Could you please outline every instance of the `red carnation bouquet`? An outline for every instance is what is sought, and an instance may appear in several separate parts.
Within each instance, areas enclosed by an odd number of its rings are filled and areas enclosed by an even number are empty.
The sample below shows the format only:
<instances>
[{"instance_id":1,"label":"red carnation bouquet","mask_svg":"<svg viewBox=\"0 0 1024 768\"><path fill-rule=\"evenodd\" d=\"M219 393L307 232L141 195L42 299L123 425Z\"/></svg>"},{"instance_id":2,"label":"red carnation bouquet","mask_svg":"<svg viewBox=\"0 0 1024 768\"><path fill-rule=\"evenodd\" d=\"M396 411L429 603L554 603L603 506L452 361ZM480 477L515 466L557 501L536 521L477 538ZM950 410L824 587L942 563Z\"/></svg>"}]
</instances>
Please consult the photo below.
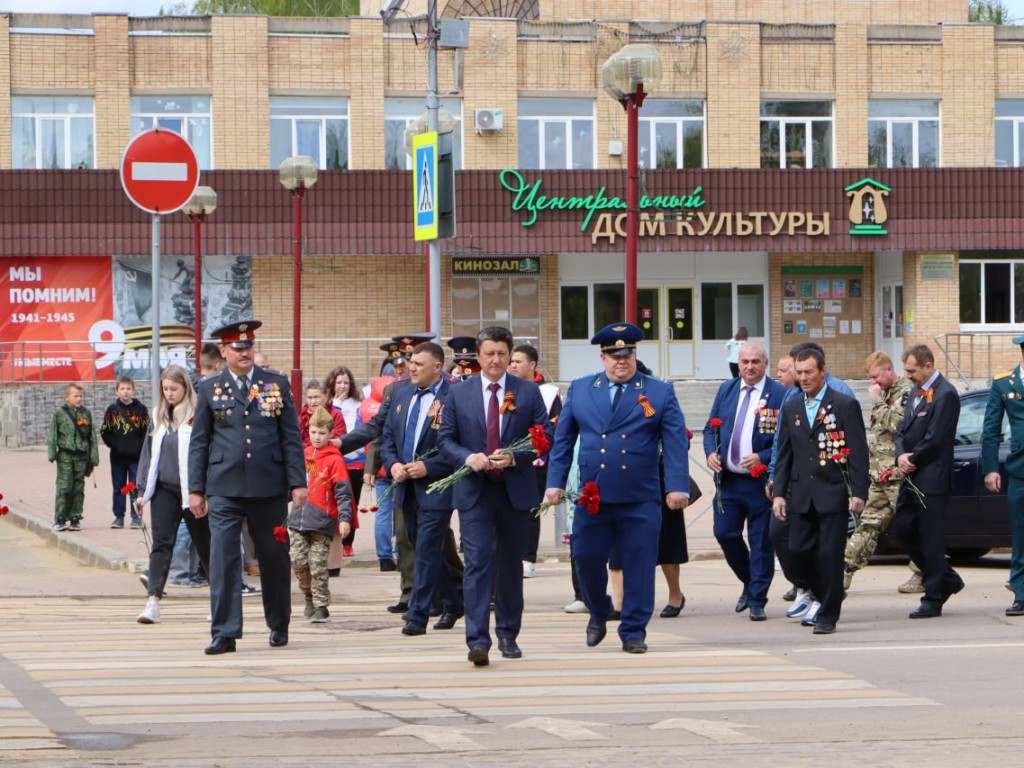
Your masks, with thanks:
<instances>
[{"instance_id":1,"label":"red carnation bouquet","mask_svg":"<svg viewBox=\"0 0 1024 768\"><path fill-rule=\"evenodd\" d=\"M10 511L8 506L0 504L0 516L7 515ZM0 493L0 502L4 498L2 493Z\"/></svg>"},{"instance_id":2,"label":"red carnation bouquet","mask_svg":"<svg viewBox=\"0 0 1024 768\"><path fill-rule=\"evenodd\" d=\"M120 490L120 494L128 497L130 505L138 514L140 525L147 551L152 552L152 546L147 527L137 499L137 487L135 483L129 480Z\"/></svg>"},{"instance_id":3,"label":"red carnation bouquet","mask_svg":"<svg viewBox=\"0 0 1024 768\"><path fill-rule=\"evenodd\" d=\"M550 445L545 433L543 425L538 424L529 428L527 435L513 442L509 445L499 449L498 453L509 455L529 449L533 450L536 455L540 456L550 450ZM427 493L443 492L451 487L460 480L472 474L474 470L467 465L463 465L452 474L434 482L427 487Z\"/></svg>"},{"instance_id":4,"label":"red carnation bouquet","mask_svg":"<svg viewBox=\"0 0 1024 768\"><path fill-rule=\"evenodd\" d=\"M580 490L570 489L563 490L559 495L558 501L554 504L544 501L535 511L536 516L539 517L546 513L551 507L565 502L578 505L585 508L589 514L593 515L599 513L601 497L596 481L587 481Z\"/></svg>"}]
</instances>

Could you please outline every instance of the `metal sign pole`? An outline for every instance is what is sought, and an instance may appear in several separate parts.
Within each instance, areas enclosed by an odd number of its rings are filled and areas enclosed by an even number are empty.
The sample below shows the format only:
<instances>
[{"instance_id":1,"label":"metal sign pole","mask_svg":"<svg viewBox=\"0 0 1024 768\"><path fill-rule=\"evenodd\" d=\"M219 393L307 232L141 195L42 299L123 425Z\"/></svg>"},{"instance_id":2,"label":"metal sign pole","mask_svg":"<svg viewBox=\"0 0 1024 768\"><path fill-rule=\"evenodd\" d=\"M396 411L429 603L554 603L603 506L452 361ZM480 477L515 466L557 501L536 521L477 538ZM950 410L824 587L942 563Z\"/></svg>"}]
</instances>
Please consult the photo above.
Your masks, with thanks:
<instances>
[{"instance_id":1,"label":"metal sign pole","mask_svg":"<svg viewBox=\"0 0 1024 768\"><path fill-rule=\"evenodd\" d=\"M428 89L427 96L428 132L436 132L438 128L438 111L440 106L438 96L438 69L437 56L439 29L437 22L437 0L428 0ZM441 325L441 268L440 239L436 236L428 242L428 262L427 266L428 286L428 303L429 325L427 330L436 333L438 338L442 336ZM435 207L438 201L434 199Z\"/></svg>"},{"instance_id":2,"label":"metal sign pole","mask_svg":"<svg viewBox=\"0 0 1024 768\"><path fill-rule=\"evenodd\" d=\"M151 267L152 281L151 344L150 379L152 403L155 409L158 399L160 376L160 232L160 214L152 214L152 260Z\"/></svg>"}]
</instances>

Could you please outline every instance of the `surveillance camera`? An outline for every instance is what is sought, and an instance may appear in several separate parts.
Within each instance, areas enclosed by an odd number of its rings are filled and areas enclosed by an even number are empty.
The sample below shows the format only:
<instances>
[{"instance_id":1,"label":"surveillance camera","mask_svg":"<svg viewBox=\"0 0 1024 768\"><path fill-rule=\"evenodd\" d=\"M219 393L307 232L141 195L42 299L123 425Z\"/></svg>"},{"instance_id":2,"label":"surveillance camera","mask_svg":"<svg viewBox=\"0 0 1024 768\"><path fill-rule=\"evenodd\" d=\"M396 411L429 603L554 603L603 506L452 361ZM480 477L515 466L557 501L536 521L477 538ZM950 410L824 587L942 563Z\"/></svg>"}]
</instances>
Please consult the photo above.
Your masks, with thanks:
<instances>
[{"instance_id":1,"label":"surveillance camera","mask_svg":"<svg viewBox=\"0 0 1024 768\"><path fill-rule=\"evenodd\" d=\"M380 10L380 15L385 22L390 21L399 10L401 10L403 3L404 5L405 0L388 0L387 4Z\"/></svg>"}]
</instances>

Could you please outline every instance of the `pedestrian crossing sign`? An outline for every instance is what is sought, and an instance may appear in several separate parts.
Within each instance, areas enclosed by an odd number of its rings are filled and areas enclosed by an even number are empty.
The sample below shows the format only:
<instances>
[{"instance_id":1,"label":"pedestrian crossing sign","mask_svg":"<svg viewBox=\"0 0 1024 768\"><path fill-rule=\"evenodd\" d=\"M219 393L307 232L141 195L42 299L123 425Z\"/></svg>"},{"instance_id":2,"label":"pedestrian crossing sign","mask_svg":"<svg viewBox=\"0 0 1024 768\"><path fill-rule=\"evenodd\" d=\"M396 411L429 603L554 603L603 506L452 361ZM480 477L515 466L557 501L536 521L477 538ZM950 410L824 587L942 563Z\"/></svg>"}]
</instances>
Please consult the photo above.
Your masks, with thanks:
<instances>
[{"instance_id":1,"label":"pedestrian crossing sign","mask_svg":"<svg viewBox=\"0 0 1024 768\"><path fill-rule=\"evenodd\" d=\"M413 136L413 202L414 232L416 241L438 239L437 182L438 154L438 132L428 132Z\"/></svg>"}]
</instances>

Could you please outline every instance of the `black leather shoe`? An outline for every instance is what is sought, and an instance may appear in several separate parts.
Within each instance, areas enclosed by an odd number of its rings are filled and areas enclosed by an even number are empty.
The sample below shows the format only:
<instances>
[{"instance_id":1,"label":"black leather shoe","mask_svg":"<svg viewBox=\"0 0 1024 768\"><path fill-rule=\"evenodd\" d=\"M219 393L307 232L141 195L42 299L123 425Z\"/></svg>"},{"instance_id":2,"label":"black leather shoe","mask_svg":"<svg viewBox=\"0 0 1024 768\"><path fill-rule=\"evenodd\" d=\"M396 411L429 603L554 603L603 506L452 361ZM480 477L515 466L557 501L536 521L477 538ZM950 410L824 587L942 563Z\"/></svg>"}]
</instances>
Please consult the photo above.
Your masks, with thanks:
<instances>
[{"instance_id":1,"label":"black leather shoe","mask_svg":"<svg viewBox=\"0 0 1024 768\"><path fill-rule=\"evenodd\" d=\"M635 639L628 639L623 641L622 647L622 651L633 654L642 654L647 652L648 648L645 642L642 640L634 638Z\"/></svg>"},{"instance_id":2,"label":"black leather shoe","mask_svg":"<svg viewBox=\"0 0 1024 768\"><path fill-rule=\"evenodd\" d=\"M659 615L662 618L673 618L679 616L685 605L685 597L684 595L679 606L675 606L670 603L663 608Z\"/></svg>"},{"instance_id":3,"label":"black leather shoe","mask_svg":"<svg viewBox=\"0 0 1024 768\"><path fill-rule=\"evenodd\" d=\"M938 617L942 616L942 607L922 603L919 607L909 614L909 618L914 619L920 619Z\"/></svg>"},{"instance_id":4,"label":"black leather shoe","mask_svg":"<svg viewBox=\"0 0 1024 768\"><path fill-rule=\"evenodd\" d=\"M379 568L381 572L392 572L396 570L397 566L394 560L389 558L383 558L379 560Z\"/></svg>"},{"instance_id":5,"label":"black leather shoe","mask_svg":"<svg viewBox=\"0 0 1024 768\"><path fill-rule=\"evenodd\" d=\"M835 623L816 622L813 630L813 634L831 634L835 633L836 629Z\"/></svg>"},{"instance_id":6,"label":"black leather shoe","mask_svg":"<svg viewBox=\"0 0 1024 768\"><path fill-rule=\"evenodd\" d=\"M462 617L463 613L458 613L446 612L441 614L437 622L433 625L433 629L438 630L449 630L453 629L458 619Z\"/></svg>"},{"instance_id":7,"label":"black leather shoe","mask_svg":"<svg viewBox=\"0 0 1024 768\"><path fill-rule=\"evenodd\" d=\"M522 658L522 652L514 639L507 639L499 638L498 647L503 658L514 659Z\"/></svg>"},{"instance_id":8,"label":"black leather shoe","mask_svg":"<svg viewBox=\"0 0 1024 768\"><path fill-rule=\"evenodd\" d=\"M735 606L735 612L740 613L747 609L749 606L749 599L750 595L747 587L744 588Z\"/></svg>"},{"instance_id":9,"label":"black leather shoe","mask_svg":"<svg viewBox=\"0 0 1024 768\"><path fill-rule=\"evenodd\" d=\"M588 623L586 631L586 643L588 647L595 647L604 639L607 633L607 629L606 622L600 622L592 618Z\"/></svg>"},{"instance_id":10,"label":"black leather shoe","mask_svg":"<svg viewBox=\"0 0 1024 768\"><path fill-rule=\"evenodd\" d=\"M401 631L403 635L414 636L422 635L426 634L426 628L424 625L411 621L407 621Z\"/></svg>"},{"instance_id":11,"label":"black leather shoe","mask_svg":"<svg viewBox=\"0 0 1024 768\"><path fill-rule=\"evenodd\" d=\"M272 647L282 647L288 645L288 633L281 631L274 630L270 632L269 641L269 645Z\"/></svg>"},{"instance_id":12,"label":"black leather shoe","mask_svg":"<svg viewBox=\"0 0 1024 768\"><path fill-rule=\"evenodd\" d=\"M787 602L791 602L795 601L797 595L797 591L796 587L792 587L786 592L785 592L782 599Z\"/></svg>"},{"instance_id":13,"label":"black leather shoe","mask_svg":"<svg viewBox=\"0 0 1024 768\"><path fill-rule=\"evenodd\" d=\"M472 647L468 654L468 660L478 667L489 666L489 655L488 648L481 644Z\"/></svg>"},{"instance_id":14,"label":"black leather shoe","mask_svg":"<svg viewBox=\"0 0 1024 768\"><path fill-rule=\"evenodd\" d=\"M749 619L752 621L765 621L767 617L765 611L764 607L751 605L749 608Z\"/></svg>"},{"instance_id":15,"label":"black leather shoe","mask_svg":"<svg viewBox=\"0 0 1024 768\"><path fill-rule=\"evenodd\" d=\"M1005 615L1010 616L1024 616L1024 601L1015 601L1011 606L1006 609Z\"/></svg>"},{"instance_id":16,"label":"black leather shoe","mask_svg":"<svg viewBox=\"0 0 1024 768\"><path fill-rule=\"evenodd\" d=\"M404 601L401 601L391 606L387 606L386 610L390 613L397 614L401 614L405 613L408 609L408 603Z\"/></svg>"},{"instance_id":17,"label":"black leather shoe","mask_svg":"<svg viewBox=\"0 0 1024 768\"><path fill-rule=\"evenodd\" d=\"M209 646L205 648L204 653L207 655L217 655L236 651L236 642L234 638L219 637L215 637Z\"/></svg>"},{"instance_id":18,"label":"black leather shoe","mask_svg":"<svg viewBox=\"0 0 1024 768\"><path fill-rule=\"evenodd\" d=\"M613 609L610 612L607 618L607 621L621 621L621 611Z\"/></svg>"}]
</instances>

